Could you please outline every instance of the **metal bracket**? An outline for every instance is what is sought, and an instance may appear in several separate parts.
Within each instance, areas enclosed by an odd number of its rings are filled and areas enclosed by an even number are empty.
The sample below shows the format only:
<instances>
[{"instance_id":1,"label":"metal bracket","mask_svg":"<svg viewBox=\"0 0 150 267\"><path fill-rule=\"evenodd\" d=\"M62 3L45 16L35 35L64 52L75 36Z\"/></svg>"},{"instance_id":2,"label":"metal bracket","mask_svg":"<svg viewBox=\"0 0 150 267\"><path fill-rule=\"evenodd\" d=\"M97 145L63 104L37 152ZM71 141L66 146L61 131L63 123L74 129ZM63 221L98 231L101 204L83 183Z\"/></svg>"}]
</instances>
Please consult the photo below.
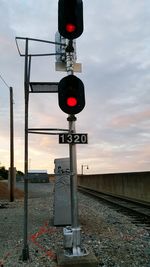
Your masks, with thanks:
<instances>
[{"instance_id":1,"label":"metal bracket","mask_svg":"<svg viewBox=\"0 0 150 267\"><path fill-rule=\"evenodd\" d=\"M67 226L67 227L63 229L64 239L64 249L65 247L64 254L65 256L70 257L85 256L89 254L86 249L81 249L80 246L80 227L74 228L69 227L71 226Z\"/></svg>"}]
</instances>

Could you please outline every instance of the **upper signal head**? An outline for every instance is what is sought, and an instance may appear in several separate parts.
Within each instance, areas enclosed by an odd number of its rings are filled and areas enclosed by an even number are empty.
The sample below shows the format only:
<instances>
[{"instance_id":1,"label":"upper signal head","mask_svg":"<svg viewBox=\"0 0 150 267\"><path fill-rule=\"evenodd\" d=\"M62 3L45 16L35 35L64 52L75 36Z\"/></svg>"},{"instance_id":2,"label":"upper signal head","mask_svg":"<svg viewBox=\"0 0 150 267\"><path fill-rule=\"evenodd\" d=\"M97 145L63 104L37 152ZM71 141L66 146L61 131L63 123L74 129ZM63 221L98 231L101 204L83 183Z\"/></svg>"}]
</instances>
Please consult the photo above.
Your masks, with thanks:
<instances>
[{"instance_id":1,"label":"upper signal head","mask_svg":"<svg viewBox=\"0 0 150 267\"><path fill-rule=\"evenodd\" d=\"M65 38L69 39L73 39L77 38L82 34L83 30L83 4L82 0L59 0L58 5L58 28L60 35L61 35Z\"/></svg>"}]
</instances>

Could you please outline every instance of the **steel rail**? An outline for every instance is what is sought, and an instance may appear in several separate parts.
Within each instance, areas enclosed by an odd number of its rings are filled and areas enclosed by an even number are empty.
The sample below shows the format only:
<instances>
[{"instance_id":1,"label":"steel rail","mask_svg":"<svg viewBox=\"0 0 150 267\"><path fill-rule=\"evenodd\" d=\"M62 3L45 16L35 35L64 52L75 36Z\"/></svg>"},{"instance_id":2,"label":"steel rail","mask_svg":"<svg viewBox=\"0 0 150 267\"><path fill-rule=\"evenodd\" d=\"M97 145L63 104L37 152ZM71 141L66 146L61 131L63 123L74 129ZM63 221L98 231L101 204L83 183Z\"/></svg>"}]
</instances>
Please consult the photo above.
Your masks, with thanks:
<instances>
[{"instance_id":1,"label":"steel rail","mask_svg":"<svg viewBox=\"0 0 150 267\"><path fill-rule=\"evenodd\" d=\"M129 199L114 195L106 194L102 192L100 192L79 186L78 185L78 190L84 193L91 195L96 198L101 199L113 205L115 205L123 208L126 209L130 210L136 213L141 214L150 218L150 205L140 202Z\"/></svg>"}]
</instances>

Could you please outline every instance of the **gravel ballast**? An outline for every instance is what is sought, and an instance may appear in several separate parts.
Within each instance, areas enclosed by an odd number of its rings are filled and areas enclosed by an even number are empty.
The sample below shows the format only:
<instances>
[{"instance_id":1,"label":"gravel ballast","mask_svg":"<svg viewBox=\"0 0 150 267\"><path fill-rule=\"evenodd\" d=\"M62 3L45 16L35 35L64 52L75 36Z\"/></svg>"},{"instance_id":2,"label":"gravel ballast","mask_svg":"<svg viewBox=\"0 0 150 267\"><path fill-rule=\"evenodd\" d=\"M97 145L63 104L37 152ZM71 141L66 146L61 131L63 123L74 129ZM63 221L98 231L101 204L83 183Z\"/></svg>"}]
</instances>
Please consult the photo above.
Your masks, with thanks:
<instances>
[{"instance_id":1,"label":"gravel ballast","mask_svg":"<svg viewBox=\"0 0 150 267\"><path fill-rule=\"evenodd\" d=\"M31 185L31 193L29 190L29 214L28 239L30 258L27 262L22 262L21 257L23 246L23 221L24 217L23 210L23 199L14 201L16 202L9 203L5 201L0 201L1 206L0 207L0 267L17 267L24 266L37 267L48 266L55 267L57 266L56 253L58 247L63 247L63 227L53 227L53 184L41 185L43 184L37 185ZM150 236L146 226L140 225L135 225L132 220L98 201L80 193L79 194L79 215L81 227L81 232L82 246L93 252L97 257L99 264L98 266L107 267L150 267Z\"/></svg>"}]
</instances>

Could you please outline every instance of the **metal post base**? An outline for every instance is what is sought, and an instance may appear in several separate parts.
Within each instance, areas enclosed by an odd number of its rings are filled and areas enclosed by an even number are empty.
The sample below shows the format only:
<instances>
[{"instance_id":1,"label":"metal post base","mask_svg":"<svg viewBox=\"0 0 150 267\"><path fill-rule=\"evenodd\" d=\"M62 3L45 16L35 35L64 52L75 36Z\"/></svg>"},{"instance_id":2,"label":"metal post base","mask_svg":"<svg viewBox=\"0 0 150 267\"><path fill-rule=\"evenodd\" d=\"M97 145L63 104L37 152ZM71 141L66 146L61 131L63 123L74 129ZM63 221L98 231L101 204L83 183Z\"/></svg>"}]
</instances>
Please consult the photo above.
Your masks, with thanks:
<instances>
[{"instance_id":1,"label":"metal post base","mask_svg":"<svg viewBox=\"0 0 150 267\"><path fill-rule=\"evenodd\" d=\"M81 244L80 237L80 227L73 228L69 226L67 226L67 227L63 229L64 239L64 255L68 257L76 257L85 256L89 254L86 249L81 249L81 247L80 242Z\"/></svg>"},{"instance_id":2,"label":"metal post base","mask_svg":"<svg viewBox=\"0 0 150 267\"><path fill-rule=\"evenodd\" d=\"M29 258L29 248L27 244L26 247L23 248L22 253L22 259L23 261L27 261Z\"/></svg>"},{"instance_id":3,"label":"metal post base","mask_svg":"<svg viewBox=\"0 0 150 267\"><path fill-rule=\"evenodd\" d=\"M64 255L71 258L72 257L81 257L86 256L90 253L85 249L86 248L82 249L79 247L75 247L73 248L64 250Z\"/></svg>"}]
</instances>

